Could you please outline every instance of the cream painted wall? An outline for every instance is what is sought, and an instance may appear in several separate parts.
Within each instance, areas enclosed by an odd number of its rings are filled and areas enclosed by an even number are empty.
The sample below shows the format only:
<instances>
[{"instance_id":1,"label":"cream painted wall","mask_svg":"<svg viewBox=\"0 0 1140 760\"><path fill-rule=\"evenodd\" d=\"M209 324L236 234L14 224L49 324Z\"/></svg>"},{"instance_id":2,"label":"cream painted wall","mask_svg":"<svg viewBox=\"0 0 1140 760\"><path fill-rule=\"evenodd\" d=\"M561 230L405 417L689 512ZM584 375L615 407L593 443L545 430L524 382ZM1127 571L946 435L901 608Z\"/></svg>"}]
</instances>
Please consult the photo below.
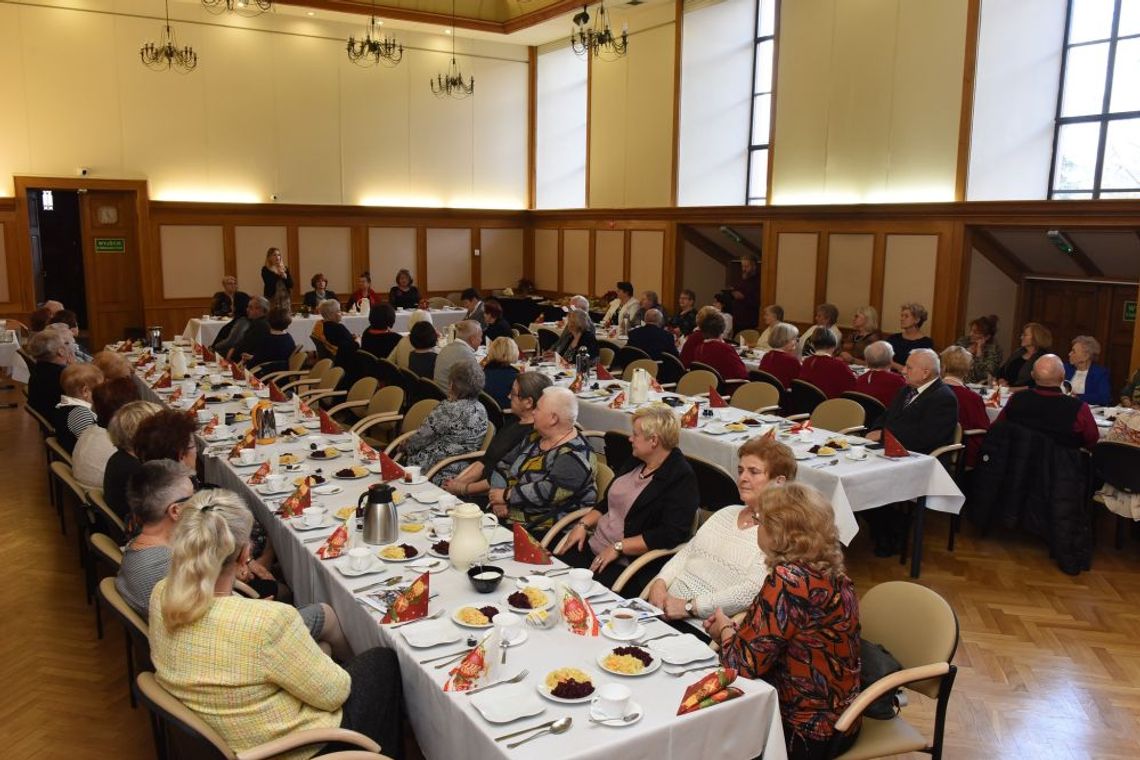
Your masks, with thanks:
<instances>
[{"instance_id":1,"label":"cream painted wall","mask_svg":"<svg viewBox=\"0 0 1140 760\"><path fill-rule=\"evenodd\" d=\"M480 261L481 287L484 291L515 286L523 271L524 241L524 230L518 229L483 228L480 233L481 249Z\"/></svg>"},{"instance_id":2,"label":"cream painted wall","mask_svg":"<svg viewBox=\"0 0 1140 760\"><path fill-rule=\"evenodd\" d=\"M278 247L287 261L289 256L286 228L282 226L236 226L235 234L236 273L239 289L251 295L262 295L263 287L260 272L264 264L267 250L271 247ZM331 284L335 291L338 286Z\"/></svg>"},{"instance_id":3,"label":"cream painted wall","mask_svg":"<svg viewBox=\"0 0 1140 760\"><path fill-rule=\"evenodd\" d=\"M298 227L298 242L300 271L293 274L294 282L293 298L298 299L312 288L310 282L313 275L319 272L325 275L331 289L341 298L350 296L355 289L358 273L351 271L351 230L346 227Z\"/></svg>"},{"instance_id":4,"label":"cream painted wall","mask_svg":"<svg viewBox=\"0 0 1140 760\"><path fill-rule=\"evenodd\" d=\"M967 0L916 1L912 0L798 0L781 4L772 197L774 204L953 200L966 28Z\"/></svg>"},{"instance_id":5,"label":"cream painted wall","mask_svg":"<svg viewBox=\"0 0 1140 760\"><path fill-rule=\"evenodd\" d=\"M77 166L89 167L93 177L146 178L154 199L266 202L274 192L282 202L524 208L527 194L526 142L527 117L527 52L524 46L461 38L458 44L462 69L477 79L476 97L461 101L436 99L427 81L447 64L450 37L400 30L399 37L406 47L404 62L394 69L356 67L344 55L344 40L364 26L283 14L247 19L211 16L197 4L174 3L173 21L180 44L192 44L199 57L199 67L189 75L149 71L139 62L138 47L160 31L159 6L143 0L92 0L90 12L25 4L0 4L0 193L12 195L12 174L74 176Z\"/></svg>"},{"instance_id":6,"label":"cream painted wall","mask_svg":"<svg viewBox=\"0 0 1140 760\"><path fill-rule=\"evenodd\" d=\"M589 290L589 275L588 268L590 231L581 229L573 230L568 229L563 232L563 246L562 273L563 291L571 293L587 295Z\"/></svg>"},{"instance_id":7,"label":"cream painted wall","mask_svg":"<svg viewBox=\"0 0 1140 760\"><path fill-rule=\"evenodd\" d=\"M412 275L414 283L421 277L416 265L416 228L402 228L374 227L369 229L369 267L373 280L373 288L384 293L395 284L396 274L401 269L407 269ZM416 283L421 289L423 284Z\"/></svg>"},{"instance_id":8,"label":"cream painted wall","mask_svg":"<svg viewBox=\"0 0 1140 760\"><path fill-rule=\"evenodd\" d=\"M786 321L792 322L811 323L814 311L814 294L817 258L818 233L780 233L777 238L776 303L783 307Z\"/></svg>"},{"instance_id":9,"label":"cream painted wall","mask_svg":"<svg viewBox=\"0 0 1140 760\"><path fill-rule=\"evenodd\" d=\"M675 38L674 4L646 5L628 13L611 9L611 25L618 28L627 18L630 24L629 53L616 61L593 60L591 69L588 206L593 207L631 207L668 206L671 200Z\"/></svg>"},{"instance_id":10,"label":"cream painted wall","mask_svg":"<svg viewBox=\"0 0 1140 760\"><path fill-rule=\"evenodd\" d=\"M534 234L534 247L535 251L534 274L535 285L537 289L551 291L558 291L558 245L559 231L554 229L535 229Z\"/></svg>"},{"instance_id":11,"label":"cream painted wall","mask_svg":"<svg viewBox=\"0 0 1140 760\"><path fill-rule=\"evenodd\" d=\"M828 236L828 265L826 291L826 301L835 305L839 310L839 325L850 326L855 308L869 305L874 234L839 234L833 233Z\"/></svg>"},{"instance_id":12,"label":"cream painted wall","mask_svg":"<svg viewBox=\"0 0 1140 760\"><path fill-rule=\"evenodd\" d=\"M634 284L638 296L642 291L651 290L661 295L663 278L664 243L665 237L664 232L654 230L650 231L635 230L630 232L630 281Z\"/></svg>"},{"instance_id":13,"label":"cream painted wall","mask_svg":"<svg viewBox=\"0 0 1140 760\"><path fill-rule=\"evenodd\" d=\"M714 294L725 287L725 275L726 267L706 254L698 248L686 242L683 248L683 282L680 286L695 291L697 307L713 303Z\"/></svg>"},{"instance_id":14,"label":"cream painted wall","mask_svg":"<svg viewBox=\"0 0 1140 760\"><path fill-rule=\"evenodd\" d=\"M595 234L595 272L594 295L600 296L608 291L616 290L616 283L624 279L624 241L625 233L621 231L599 230ZM638 287L635 281L634 288Z\"/></svg>"},{"instance_id":15,"label":"cream painted wall","mask_svg":"<svg viewBox=\"0 0 1140 760\"><path fill-rule=\"evenodd\" d=\"M426 232L427 254L427 269L431 273L427 283L428 288L434 291L461 291L471 286L471 230L464 228L428 228Z\"/></svg>"},{"instance_id":16,"label":"cream painted wall","mask_svg":"<svg viewBox=\"0 0 1140 760\"><path fill-rule=\"evenodd\" d=\"M207 297L220 290L224 271L223 228L219 225L162 225L160 229L161 261L164 297L169 299Z\"/></svg>"},{"instance_id":17,"label":"cream painted wall","mask_svg":"<svg viewBox=\"0 0 1140 760\"><path fill-rule=\"evenodd\" d=\"M0 302L7 302L10 298L7 263L5 232L5 225L0 222Z\"/></svg>"},{"instance_id":18,"label":"cream painted wall","mask_svg":"<svg viewBox=\"0 0 1140 760\"><path fill-rule=\"evenodd\" d=\"M890 234L886 236L883 291L883 312L880 316L882 332L889 333L898 332L900 307L904 303L919 303L927 309L929 317L922 329L923 334L929 335L938 316L933 310L933 306L936 283L936 265L938 242L938 235L914 235Z\"/></svg>"},{"instance_id":19,"label":"cream painted wall","mask_svg":"<svg viewBox=\"0 0 1140 760\"><path fill-rule=\"evenodd\" d=\"M997 345L1001 346L1005 355L1009 355L1014 333L1020 326L1015 324L1018 284L1007 276L976 250L972 250L969 281L967 287L966 324L961 334L968 334L968 325L970 321L979 317L993 314L998 317L998 326L996 338Z\"/></svg>"}]
</instances>

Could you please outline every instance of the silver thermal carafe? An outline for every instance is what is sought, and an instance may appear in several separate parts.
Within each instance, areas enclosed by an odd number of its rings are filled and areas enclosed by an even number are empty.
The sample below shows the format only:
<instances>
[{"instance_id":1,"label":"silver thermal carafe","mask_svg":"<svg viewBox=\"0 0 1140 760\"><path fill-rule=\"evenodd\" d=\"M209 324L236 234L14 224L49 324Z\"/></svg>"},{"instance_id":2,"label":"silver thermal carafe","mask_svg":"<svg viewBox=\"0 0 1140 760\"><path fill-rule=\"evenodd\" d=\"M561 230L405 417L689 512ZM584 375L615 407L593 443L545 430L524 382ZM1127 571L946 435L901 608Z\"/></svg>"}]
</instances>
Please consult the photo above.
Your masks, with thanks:
<instances>
[{"instance_id":1,"label":"silver thermal carafe","mask_svg":"<svg viewBox=\"0 0 1140 760\"><path fill-rule=\"evenodd\" d=\"M365 543L372 545L383 545L392 544L397 541L399 532L399 522L393 498L394 489L386 484L375 484L360 496L358 503L358 513L363 510L364 523L363 536Z\"/></svg>"}]
</instances>

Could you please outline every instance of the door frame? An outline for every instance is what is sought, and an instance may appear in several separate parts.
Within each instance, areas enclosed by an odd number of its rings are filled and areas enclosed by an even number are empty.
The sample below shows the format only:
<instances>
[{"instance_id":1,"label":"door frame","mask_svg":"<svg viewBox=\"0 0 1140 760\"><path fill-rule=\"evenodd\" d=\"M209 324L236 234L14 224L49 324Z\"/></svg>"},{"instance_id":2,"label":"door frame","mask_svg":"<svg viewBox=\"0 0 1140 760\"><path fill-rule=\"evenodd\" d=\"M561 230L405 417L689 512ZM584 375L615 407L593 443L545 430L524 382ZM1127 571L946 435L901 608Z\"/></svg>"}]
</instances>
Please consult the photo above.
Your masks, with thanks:
<instances>
[{"instance_id":1,"label":"door frame","mask_svg":"<svg viewBox=\"0 0 1140 760\"><path fill-rule=\"evenodd\" d=\"M146 297L150 256L150 235L145 233L150 229L148 184L146 180L134 180L51 177L17 175L13 178L15 191L17 259L19 266L19 284L24 310L30 313L35 307L28 201L26 192L31 189L82 191L91 190L134 192L135 221L136 225L135 234L138 247L140 302L145 317L147 305ZM85 284L89 321L94 310L90 295L90 278L85 276ZM90 258L85 244L84 251L85 267ZM94 351L102 347L92 346Z\"/></svg>"}]
</instances>

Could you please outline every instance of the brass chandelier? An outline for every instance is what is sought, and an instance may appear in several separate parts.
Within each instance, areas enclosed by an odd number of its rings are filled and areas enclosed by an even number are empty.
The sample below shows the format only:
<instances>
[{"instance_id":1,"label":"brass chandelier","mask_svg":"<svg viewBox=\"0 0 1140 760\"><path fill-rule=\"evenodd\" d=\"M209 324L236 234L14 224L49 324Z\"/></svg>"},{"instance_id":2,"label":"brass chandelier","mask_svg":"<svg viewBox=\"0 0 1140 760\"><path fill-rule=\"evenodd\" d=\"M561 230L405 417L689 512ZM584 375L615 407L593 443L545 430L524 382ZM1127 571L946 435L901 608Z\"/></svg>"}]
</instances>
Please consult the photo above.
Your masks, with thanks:
<instances>
[{"instance_id":1,"label":"brass chandelier","mask_svg":"<svg viewBox=\"0 0 1140 760\"><path fill-rule=\"evenodd\" d=\"M172 29L169 16L169 0L165 0L165 23L162 35L158 42L148 42L140 48L140 59L147 67L157 71L168 70L172 69L181 73L188 73L196 68L198 60L197 55L190 46L179 47Z\"/></svg>"},{"instance_id":2,"label":"brass chandelier","mask_svg":"<svg viewBox=\"0 0 1140 760\"><path fill-rule=\"evenodd\" d=\"M380 28L384 23L375 16L375 2L373 2L373 12L364 38L360 40L350 36L347 43L347 54L350 61L361 66L372 66L380 64L390 67L394 67L402 60L404 51L403 46L394 38L390 38L383 34Z\"/></svg>"},{"instance_id":3,"label":"brass chandelier","mask_svg":"<svg viewBox=\"0 0 1140 760\"><path fill-rule=\"evenodd\" d=\"M233 13L247 17L253 17L272 10L272 0L202 0L203 7L212 14Z\"/></svg>"},{"instance_id":4,"label":"brass chandelier","mask_svg":"<svg viewBox=\"0 0 1140 760\"><path fill-rule=\"evenodd\" d=\"M599 3L596 15L591 26L591 18L586 6L572 18L571 48L580 57L600 57L605 60L615 60L626 55L628 48L628 27L624 22L620 36L613 35L608 14L603 3Z\"/></svg>"},{"instance_id":5,"label":"brass chandelier","mask_svg":"<svg viewBox=\"0 0 1140 760\"><path fill-rule=\"evenodd\" d=\"M440 98L448 97L462 99L474 94L474 80L473 76L465 82L455 56L455 0L452 0L452 25L451 29L452 47L450 63L446 72L438 74L435 78L431 79L430 83L433 94Z\"/></svg>"}]
</instances>

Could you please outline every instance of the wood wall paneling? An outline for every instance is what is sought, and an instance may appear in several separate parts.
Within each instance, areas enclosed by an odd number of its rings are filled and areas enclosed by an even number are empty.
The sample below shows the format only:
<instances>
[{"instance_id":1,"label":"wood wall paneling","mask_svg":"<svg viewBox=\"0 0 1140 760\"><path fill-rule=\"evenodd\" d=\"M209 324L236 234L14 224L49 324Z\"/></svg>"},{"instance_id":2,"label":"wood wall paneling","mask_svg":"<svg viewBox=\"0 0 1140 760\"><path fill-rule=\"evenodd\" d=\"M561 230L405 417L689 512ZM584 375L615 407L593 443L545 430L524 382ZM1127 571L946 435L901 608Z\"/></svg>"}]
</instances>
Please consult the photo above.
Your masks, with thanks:
<instances>
[{"instance_id":1,"label":"wood wall paneling","mask_svg":"<svg viewBox=\"0 0 1140 760\"><path fill-rule=\"evenodd\" d=\"M597 230L595 234L595 263L594 294L599 296L607 292L615 289L616 282L627 279L624 260L625 250L625 232L618 230ZM636 289L638 283L633 283Z\"/></svg>"},{"instance_id":2,"label":"wood wall paneling","mask_svg":"<svg viewBox=\"0 0 1140 760\"><path fill-rule=\"evenodd\" d=\"M885 267L883 285L883 311L881 318L883 331L889 333L899 331L899 306L904 303L919 303L926 307L931 318L923 328L925 334L931 335L937 320L944 317L935 313L934 303L939 236L933 235L887 234L885 248Z\"/></svg>"},{"instance_id":3,"label":"wood wall paneling","mask_svg":"<svg viewBox=\"0 0 1140 760\"><path fill-rule=\"evenodd\" d=\"M668 299L668 295L662 295L664 288L664 268L667 257L665 247L665 231L651 230L631 230L629 234L630 260L630 281L635 285L638 294L648 289L658 293L660 298ZM665 304L671 304L671 300L664 300Z\"/></svg>"},{"instance_id":4,"label":"wood wall paneling","mask_svg":"<svg viewBox=\"0 0 1140 760\"><path fill-rule=\"evenodd\" d=\"M827 236L828 246L828 265L826 275L826 291L824 300L838 306L840 325L849 326L855 309L870 304L874 233L847 234L843 233L833 233Z\"/></svg>"},{"instance_id":5,"label":"wood wall paneling","mask_svg":"<svg viewBox=\"0 0 1140 760\"><path fill-rule=\"evenodd\" d=\"M293 271L294 286L293 291L293 300L298 302L304 293L311 289L310 281L313 275L319 272L325 275L332 290L340 296L349 296L356 288L356 279L360 273L352 269L352 233L349 227L304 226L298 228L298 268Z\"/></svg>"},{"instance_id":6,"label":"wood wall paneling","mask_svg":"<svg viewBox=\"0 0 1140 760\"><path fill-rule=\"evenodd\" d=\"M814 314L817 253L819 233L785 232L777 236L776 256L779 262L777 270L775 288L775 302L783 307L786 321L804 323L810 323Z\"/></svg>"},{"instance_id":7,"label":"wood wall paneling","mask_svg":"<svg viewBox=\"0 0 1140 760\"><path fill-rule=\"evenodd\" d=\"M422 293L424 285L419 282L423 273L417 266L417 230L413 227L368 227L368 269L372 275L374 289L385 292L395 284L396 274L401 269L408 269Z\"/></svg>"},{"instance_id":8,"label":"wood wall paneling","mask_svg":"<svg viewBox=\"0 0 1140 760\"><path fill-rule=\"evenodd\" d=\"M278 247L287 255L289 238L286 226L261 226L239 225L234 228L235 244L235 257L236 269L233 273L237 277L239 289L251 295L262 295L263 289L260 272L264 264L267 250L271 247Z\"/></svg>"},{"instance_id":9,"label":"wood wall paneling","mask_svg":"<svg viewBox=\"0 0 1140 760\"><path fill-rule=\"evenodd\" d=\"M426 228L426 244L427 266L430 273L430 287L433 292L449 292L460 291L472 285L471 256L471 230L467 228L430 228Z\"/></svg>"},{"instance_id":10,"label":"wood wall paneling","mask_svg":"<svg viewBox=\"0 0 1140 760\"><path fill-rule=\"evenodd\" d=\"M8 226L0 222L0 303L8 303L10 300L8 263L7 248L6 242L8 231Z\"/></svg>"},{"instance_id":11,"label":"wood wall paneling","mask_svg":"<svg viewBox=\"0 0 1140 760\"><path fill-rule=\"evenodd\" d=\"M524 269L524 229L482 228L480 232L480 244L481 254L479 258L481 271L480 286L485 291L515 286Z\"/></svg>"},{"instance_id":12,"label":"wood wall paneling","mask_svg":"<svg viewBox=\"0 0 1140 760\"><path fill-rule=\"evenodd\" d=\"M545 291L557 291L559 280L559 246L560 230L551 228L534 229L534 282L537 289Z\"/></svg>"},{"instance_id":13,"label":"wood wall paneling","mask_svg":"<svg viewBox=\"0 0 1140 760\"><path fill-rule=\"evenodd\" d=\"M160 258L162 277L162 293L164 299L208 298L221 288L221 281L225 272L224 236L222 225L160 225L159 230Z\"/></svg>"},{"instance_id":14,"label":"wood wall paneling","mask_svg":"<svg viewBox=\"0 0 1140 760\"><path fill-rule=\"evenodd\" d=\"M566 229L563 234L562 279L562 290L567 293L576 294L586 294L590 291L588 278L589 268L590 246L590 231L586 229Z\"/></svg>"}]
</instances>

